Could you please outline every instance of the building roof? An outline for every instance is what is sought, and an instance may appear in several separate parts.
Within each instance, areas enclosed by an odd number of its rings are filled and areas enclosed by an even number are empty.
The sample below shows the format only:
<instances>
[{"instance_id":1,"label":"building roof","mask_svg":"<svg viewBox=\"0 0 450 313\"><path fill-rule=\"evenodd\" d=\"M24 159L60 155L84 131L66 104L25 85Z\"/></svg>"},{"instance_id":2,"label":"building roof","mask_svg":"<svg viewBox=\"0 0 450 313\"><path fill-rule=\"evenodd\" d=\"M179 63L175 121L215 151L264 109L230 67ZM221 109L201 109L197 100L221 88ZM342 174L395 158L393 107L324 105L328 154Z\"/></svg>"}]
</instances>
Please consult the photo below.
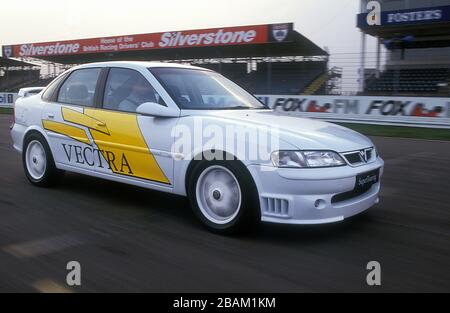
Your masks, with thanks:
<instances>
[{"instance_id":1,"label":"building roof","mask_svg":"<svg viewBox=\"0 0 450 313\"><path fill-rule=\"evenodd\" d=\"M34 63L26 62L19 60L11 58L8 58L0 57L0 67L30 67L39 66L35 64Z\"/></svg>"}]
</instances>

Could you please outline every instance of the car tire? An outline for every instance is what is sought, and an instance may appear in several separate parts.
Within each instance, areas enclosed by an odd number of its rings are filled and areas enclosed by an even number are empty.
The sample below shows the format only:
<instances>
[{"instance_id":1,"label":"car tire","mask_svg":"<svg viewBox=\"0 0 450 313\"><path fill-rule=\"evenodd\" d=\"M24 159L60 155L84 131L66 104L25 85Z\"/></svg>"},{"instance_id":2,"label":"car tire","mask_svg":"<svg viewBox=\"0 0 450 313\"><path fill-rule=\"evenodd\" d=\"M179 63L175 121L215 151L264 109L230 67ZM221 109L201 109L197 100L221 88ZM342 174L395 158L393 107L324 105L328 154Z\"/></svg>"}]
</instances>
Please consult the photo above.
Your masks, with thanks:
<instances>
[{"instance_id":1,"label":"car tire","mask_svg":"<svg viewBox=\"0 0 450 313\"><path fill-rule=\"evenodd\" d=\"M239 160L233 161L202 161L197 163L192 170L190 176L188 183L188 194L191 207L198 218L210 231L221 234L236 234L255 229L259 224L261 217L258 192L255 184L250 174L245 166Z\"/></svg>"},{"instance_id":2,"label":"car tire","mask_svg":"<svg viewBox=\"0 0 450 313\"><path fill-rule=\"evenodd\" d=\"M47 142L41 134L33 133L26 137L24 143L24 147L22 155L22 160L25 173L27 178L33 185L41 187L48 187L53 186L60 182L64 172L56 168L52 154Z\"/></svg>"}]
</instances>

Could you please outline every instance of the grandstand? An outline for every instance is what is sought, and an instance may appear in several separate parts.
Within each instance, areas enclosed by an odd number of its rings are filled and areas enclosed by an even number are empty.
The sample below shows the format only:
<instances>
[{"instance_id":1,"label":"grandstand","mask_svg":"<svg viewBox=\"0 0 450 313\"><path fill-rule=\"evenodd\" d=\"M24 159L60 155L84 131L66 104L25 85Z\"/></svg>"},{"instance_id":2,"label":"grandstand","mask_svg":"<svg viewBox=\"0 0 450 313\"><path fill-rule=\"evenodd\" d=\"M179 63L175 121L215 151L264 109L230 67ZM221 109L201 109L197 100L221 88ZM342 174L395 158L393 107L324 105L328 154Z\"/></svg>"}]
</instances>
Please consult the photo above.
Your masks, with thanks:
<instances>
[{"instance_id":1,"label":"grandstand","mask_svg":"<svg viewBox=\"0 0 450 313\"><path fill-rule=\"evenodd\" d=\"M293 23L256 25L120 36L10 45L2 47L3 56L0 66L0 91L16 92L20 87L35 86L44 86L63 70L74 65L91 62L118 60L142 60L187 63L217 71L239 84L254 94L303 95L335 95L343 93L347 95L448 97L450 93L450 0L379 0L381 11L378 25L371 23L375 21L371 7L367 8L369 0L361 0L361 9L357 17L357 25L362 34L362 50L360 54L352 52L333 55L318 46L295 30ZM378 40L376 55L366 53L366 36L372 36ZM13 66L4 62L20 62ZM330 63L341 67L333 67Z\"/></svg>"},{"instance_id":2,"label":"grandstand","mask_svg":"<svg viewBox=\"0 0 450 313\"><path fill-rule=\"evenodd\" d=\"M40 66L34 63L24 62L19 60L11 59L0 57L0 91L8 92L17 90L23 86L31 83L35 83L39 82L40 78Z\"/></svg>"},{"instance_id":3,"label":"grandstand","mask_svg":"<svg viewBox=\"0 0 450 313\"><path fill-rule=\"evenodd\" d=\"M366 8L370 0L361 0L361 12L358 16L358 26L362 32L362 54L360 74L360 94L367 95L428 96L448 97L450 93L450 0L423 0L419 1L401 0L380 0L381 14L374 14L375 7ZM378 40L377 57L377 67L373 70L371 75L366 75L369 69L365 68L365 35L375 36ZM383 67L380 61L380 50L383 45L387 51L386 61Z\"/></svg>"},{"instance_id":4,"label":"grandstand","mask_svg":"<svg viewBox=\"0 0 450 313\"><path fill-rule=\"evenodd\" d=\"M214 70L236 82L249 91L255 94L270 94L291 95L302 94L320 77L326 75L327 79L321 82L316 89L312 90L312 93L325 93L328 79L328 62L323 60L298 61L286 60L262 61L256 62L253 68L247 63L232 63L194 64L198 66Z\"/></svg>"},{"instance_id":5,"label":"grandstand","mask_svg":"<svg viewBox=\"0 0 450 313\"><path fill-rule=\"evenodd\" d=\"M384 94L407 95L440 96L448 96L449 92L448 88L450 80L450 68L414 68L410 69L400 68L398 69L388 69L380 74L380 78L371 78L366 81L366 94Z\"/></svg>"},{"instance_id":6,"label":"grandstand","mask_svg":"<svg viewBox=\"0 0 450 313\"><path fill-rule=\"evenodd\" d=\"M328 53L294 30L292 22L283 24L275 24L233 27L227 28L134 35L64 41L3 46L3 55L9 56L11 61L15 58L58 64L72 65L90 62L120 60L142 60L187 63L217 71L239 84L251 92L257 94L279 94L292 95L301 94L307 91L311 94L325 94L336 90L341 75L339 71L328 68ZM29 78L28 82L8 86L8 91L29 85L45 85L43 78L49 80L49 76L37 78L37 72L33 72L34 76ZM215 40L208 40L209 36L214 36ZM55 70L50 76L57 75Z\"/></svg>"},{"instance_id":7,"label":"grandstand","mask_svg":"<svg viewBox=\"0 0 450 313\"><path fill-rule=\"evenodd\" d=\"M300 94L320 75L327 71L327 62L296 62L258 63L256 71L251 72L248 77L248 89L255 94L285 94L289 95L296 94Z\"/></svg>"}]
</instances>

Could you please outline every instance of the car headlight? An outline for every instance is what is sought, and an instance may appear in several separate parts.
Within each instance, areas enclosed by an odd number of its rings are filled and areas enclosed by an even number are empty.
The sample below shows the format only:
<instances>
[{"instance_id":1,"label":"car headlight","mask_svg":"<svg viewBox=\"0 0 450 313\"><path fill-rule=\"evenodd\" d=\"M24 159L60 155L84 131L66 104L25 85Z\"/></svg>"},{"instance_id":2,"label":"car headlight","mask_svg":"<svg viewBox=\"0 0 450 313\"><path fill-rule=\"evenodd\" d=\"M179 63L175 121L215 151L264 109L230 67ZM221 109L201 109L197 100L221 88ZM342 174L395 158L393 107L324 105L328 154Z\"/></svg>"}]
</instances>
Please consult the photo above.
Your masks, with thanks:
<instances>
[{"instance_id":1,"label":"car headlight","mask_svg":"<svg viewBox=\"0 0 450 313\"><path fill-rule=\"evenodd\" d=\"M274 166L283 168L305 168L328 167L332 167L345 165L345 162L339 154L333 151L276 151L271 154L271 159Z\"/></svg>"}]
</instances>

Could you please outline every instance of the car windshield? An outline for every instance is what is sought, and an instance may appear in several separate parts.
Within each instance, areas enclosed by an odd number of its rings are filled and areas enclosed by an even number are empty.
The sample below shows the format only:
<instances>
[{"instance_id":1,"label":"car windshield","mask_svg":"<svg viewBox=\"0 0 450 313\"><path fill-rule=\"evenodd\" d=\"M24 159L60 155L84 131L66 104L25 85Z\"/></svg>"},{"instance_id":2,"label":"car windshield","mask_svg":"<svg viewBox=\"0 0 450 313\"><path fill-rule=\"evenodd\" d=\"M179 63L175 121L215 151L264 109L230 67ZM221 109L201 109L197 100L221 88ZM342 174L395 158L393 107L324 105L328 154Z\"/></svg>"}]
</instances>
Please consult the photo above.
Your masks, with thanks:
<instances>
[{"instance_id":1,"label":"car windshield","mask_svg":"<svg viewBox=\"0 0 450 313\"><path fill-rule=\"evenodd\" d=\"M268 108L255 97L231 81L219 74L208 70L177 68L162 68L150 68L150 70L167 91L172 98L181 109L204 110L226 110L249 109L266 109Z\"/></svg>"}]
</instances>

